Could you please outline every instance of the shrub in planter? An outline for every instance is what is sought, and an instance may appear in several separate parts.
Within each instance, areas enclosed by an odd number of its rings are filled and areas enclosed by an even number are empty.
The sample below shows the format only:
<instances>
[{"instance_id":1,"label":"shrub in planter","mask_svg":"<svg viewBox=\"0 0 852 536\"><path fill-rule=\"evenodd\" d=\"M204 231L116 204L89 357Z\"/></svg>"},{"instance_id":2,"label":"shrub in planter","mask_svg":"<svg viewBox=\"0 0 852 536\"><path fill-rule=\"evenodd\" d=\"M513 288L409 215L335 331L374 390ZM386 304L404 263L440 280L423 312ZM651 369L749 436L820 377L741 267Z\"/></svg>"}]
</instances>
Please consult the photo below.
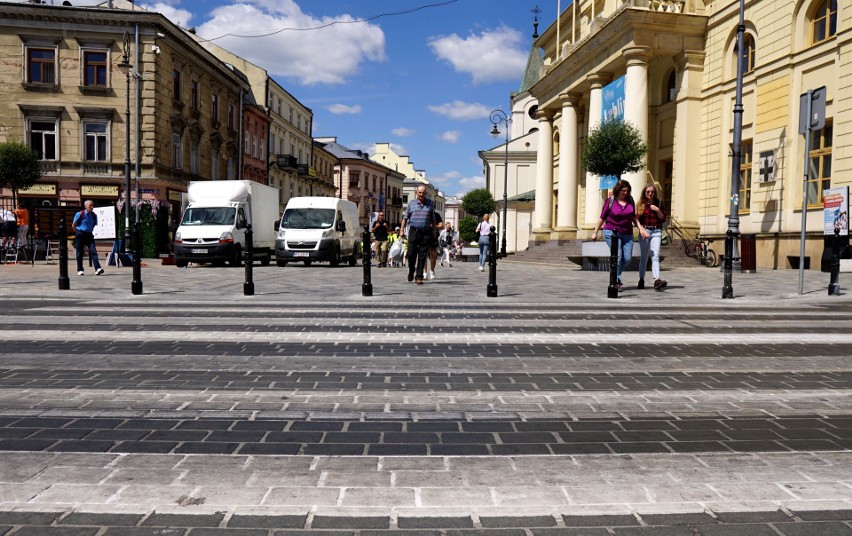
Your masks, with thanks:
<instances>
[{"instance_id":1,"label":"shrub in planter","mask_svg":"<svg viewBox=\"0 0 852 536\"><path fill-rule=\"evenodd\" d=\"M168 252L168 210L169 203L156 200L144 200L140 201L132 200L130 210L130 217L135 223L136 211L139 210L139 221L141 228L141 254L143 258L157 258L159 254ZM115 204L120 215L118 223L118 230L119 236L123 237L125 220L124 212L125 204L122 199Z\"/></svg>"}]
</instances>

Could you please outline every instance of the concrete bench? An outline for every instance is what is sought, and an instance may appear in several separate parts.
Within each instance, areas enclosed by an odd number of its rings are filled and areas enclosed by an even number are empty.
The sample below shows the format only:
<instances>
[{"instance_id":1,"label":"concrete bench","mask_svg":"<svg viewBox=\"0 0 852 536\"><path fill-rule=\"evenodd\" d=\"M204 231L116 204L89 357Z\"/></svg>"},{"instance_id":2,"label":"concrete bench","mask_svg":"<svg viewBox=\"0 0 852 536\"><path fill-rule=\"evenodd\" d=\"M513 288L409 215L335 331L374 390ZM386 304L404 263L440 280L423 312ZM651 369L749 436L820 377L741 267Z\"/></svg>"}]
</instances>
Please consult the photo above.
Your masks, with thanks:
<instances>
[{"instance_id":1,"label":"concrete bench","mask_svg":"<svg viewBox=\"0 0 852 536\"><path fill-rule=\"evenodd\" d=\"M600 240L598 241L587 241L581 243L581 255L578 257L568 257L571 261L582 266L582 270L593 271L609 271L610 267L610 258L611 252L605 241ZM633 271L638 270L640 254L640 248L638 242L634 240L631 260L624 270ZM661 260L665 257L661 256Z\"/></svg>"}]
</instances>

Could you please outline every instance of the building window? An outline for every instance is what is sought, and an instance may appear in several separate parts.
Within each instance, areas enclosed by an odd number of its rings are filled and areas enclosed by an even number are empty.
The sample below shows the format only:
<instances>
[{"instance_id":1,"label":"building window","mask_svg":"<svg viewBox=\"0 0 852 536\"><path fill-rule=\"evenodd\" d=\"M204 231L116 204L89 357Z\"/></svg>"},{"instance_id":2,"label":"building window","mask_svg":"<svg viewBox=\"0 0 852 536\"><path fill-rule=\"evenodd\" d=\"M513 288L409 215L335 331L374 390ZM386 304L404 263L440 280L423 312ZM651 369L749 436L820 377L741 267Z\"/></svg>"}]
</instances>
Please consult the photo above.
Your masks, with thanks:
<instances>
[{"instance_id":1,"label":"building window","mask_svg":"<svg viewBox=\"0 0 852 536\"><path fill-rule=\"evenodd\" d=\"M816 44L825 40L835 35L837 27L837 0L824 0L818 6L814 12L812 20L812 43Z\"/></svg>"},{"instance_id":2,"label":"building window","mask_svg":"<svg viewBox=\"0 0 852 536\"><path fill-rule=\"evenodd\" d=\"M182 100L182 74L180 70L174 68L173 73L173 100L178 101Z\"/></svg>"},{"instance_id":3,"label":"building window","mask_svg":"<svg viewBox=\"0 0 852 536\"><path fill-rule=\"evenodd\" d=\"M46 119L40 120L36 119L28 122L28 136L30 148L38 153L39 160L57 160L58 149L57 144L58 140L57 135L57 128L56 121L52 119Z\"/></svg>"},{"instance_id":4,"label":"building window","mask_svg":"<svg viewBox=\"0 0 852 536\"><path fill-rule=\"evenodd\" d=\"M265 160L264 144L261 140L259 143L259 159L261 160Z\"/></svg>"},{"instance_id":5,"label":"building window","mask_svg":"<svg viewBox=\"0 0 852 536\"><path fill-rule=\"evenodd\" d=\"M228 103L228 127L230 130L234 130L235 118L235 111L234 106L232 103Z\"/></svg>"},{"instance_id":6,"label":"building window","mask_svg":"<svg viewBox=\"0 0 852 536\"><path fill-rule=\"evenodd\" d=\"M665 103L670 103L676 101L677 89L677 78L675 70L672 70L669 75L667 79L665 94Z\"/></svg>"},{"instance_id":7,"label":"building window","mask_svg":"<svg viewBox=\"0 0 852 536\"><path fill-rule=\"evenodd\" d=\"M743 70L742 75L752 72L754 70L756 62L755 55L756 46L754 36L747 33L743 35L744 49L742 56L743 63L742 68ZM734 56L735 62L739 62L739 57L738 44L734 48L735 52ZM736 63L735 70L739 67L739 63Z\"/></svg>"},{"instance_id":8,"label":"building window","mask_svg":"<svg viewBox=\"0 0 852 536\"><path fill-rule=\"evenodd\" d=\"M235 163L233 158L229 157L227 160L227 179L229 180L233 180L236 178L235 175Z\"/></svg>"},{"instance_id":9,"label":"building window","mask_svg":"<svg viewBox=\"0 0 852 536\"><path fill-rule=\"evenodd\" d=\"M219 151L215 149L211 149L211 180L219 180Z\"/></svg>"},{"instance_id":10,"label":"building window","mask_svg":"<svg viewBox=\"0 0 852 536\"><path fill-rule=\"evenodd\" d=\"M83 124L85 149L84 147L84 161L108 161L108 139L107 132L108 126L106 122L88 122Z\"/></svg>"},{"instance_id":11,"label":"building window","mask_svg":"<svg viewBox=\"0 0 852 536\"><path fill-rule=\"evenodd\" d=\"M738 198L738 213L750 213L753 155L753 145L751 140L744 140L741 145Z\"/></svg>"},{"instance_id":12,"label":"building window","mask_svg":"<svg viewBox=\"0 0 852 536\"><path fill-rule=\"evenodd\" d=\"M811 139L809 151L809 163L807 193L807 205L823 206L823 190L830 188L832 160L832 148L833 126L827 123L823 129L811 132Z\"/></svg>"},{"instance_id":13,"label":"building window","mask_svg":"<svg viewBox=\"0 0 852 536\"><path fill-rule=\"evenodd\" d=\"M198 175L200 166L199 163L199 144L197 141L193 140L190 145L190 173Z\"/></svg>"},{"instance_id":14,"label":"building window","mask_svg":"<svg viewBox=\"0 0 852 536\"><path fill-rule=\"evenodd\" d=\"M182 145L182 138L180 134L174 133L172 135L173 157L173 168L178 169L183 169L183 163L182 158L183 154Z\"/></svg>"},{"instance_id":15,"label":"building window","mask_svg":"<svg viewBox=\"0 0 852 536\"><path fill-rule=\"evenodd\" d=\"M219 97L217 93L213 93L211 97L211 115L212 121L219 123Z\"/></svg>"},{"instance_id":16,"label":"building window","mask_svg":"<svg viewBox=\"0 0 852 536\"><path fill-rule=\"evenodd\" d=\"M107 51L83 51L84 76L83 85L88 86L104 87L108 85L107 74Z\"/></svg>"},{"instance_id":17,"label":"building window","mask_svg":"<svg viewBox=\"0 0 852 536\"><path fill-rule=\"evenodd\" d=\"M359 185L359 173L355 172L353 172L349 174L349 186L352 187L358 187Z\"/></svg>"},{"instance_id":18,"label":"building window","mask_svg":"<svg viewBox=\"0 0 852 536\"><path fill-rule=\"evenodd\" d=\"M199 84L197 80L191 80L191 100L190 105L192 110L199 110Z\"/></svg>"},{"instance_id":19,"label":"building window","mask_svg":"<svg viewBox=\"0 0 852 536\"><path fill-rule=\"evenodd\" d=\"M52 48L27 48L27 82L35 84L56 84L56 49Z\"/></svg>"}]
</instances>

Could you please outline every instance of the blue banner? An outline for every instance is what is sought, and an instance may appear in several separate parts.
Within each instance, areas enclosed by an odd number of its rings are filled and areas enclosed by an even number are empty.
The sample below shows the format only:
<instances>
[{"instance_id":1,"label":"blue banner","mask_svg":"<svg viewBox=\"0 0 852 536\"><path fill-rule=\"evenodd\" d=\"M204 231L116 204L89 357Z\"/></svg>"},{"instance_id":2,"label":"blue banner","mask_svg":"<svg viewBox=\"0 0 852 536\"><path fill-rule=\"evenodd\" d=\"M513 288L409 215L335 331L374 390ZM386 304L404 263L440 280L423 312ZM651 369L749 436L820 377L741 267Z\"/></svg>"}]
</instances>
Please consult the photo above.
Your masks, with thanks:
<instances>
[{"instance_id":1,"label":"blue banner","mask_svg":"<svg viewBox=\"0 0 852 536\"><path fill-rule=\"evenodd\" d=\"M625 93L625 78L622 76L609 84L602 89L602 109L601 120L604 121L614 118L623 119L624 115ZM613 176L600 176L600 189L605 190L613 188L617 181L617 177Z\"/></svg>"}]
</instances>

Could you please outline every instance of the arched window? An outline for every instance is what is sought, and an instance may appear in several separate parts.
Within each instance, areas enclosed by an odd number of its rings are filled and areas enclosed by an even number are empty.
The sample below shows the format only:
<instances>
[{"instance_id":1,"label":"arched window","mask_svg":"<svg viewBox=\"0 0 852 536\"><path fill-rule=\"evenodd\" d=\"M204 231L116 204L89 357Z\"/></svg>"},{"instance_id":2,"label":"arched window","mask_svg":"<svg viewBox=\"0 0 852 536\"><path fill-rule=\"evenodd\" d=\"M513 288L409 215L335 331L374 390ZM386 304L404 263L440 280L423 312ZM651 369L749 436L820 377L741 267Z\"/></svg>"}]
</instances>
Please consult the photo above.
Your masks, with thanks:
<instances>
[{"instance_id":1,"label":"arched window","mask_svg":"<svg viewBox=\"0 0 852 536\"><path fill-rule=\"evenodd\" d=\"M677 89L677 79L675 70L673 69L668 76L664 96L664 103L668 103L676 101Z\"/></svg>"},{"instance_id":2,"label":"arched window","mask_svg":"<svg viewBox=\"0 0 852 536\"><path fill-rule=\"evenodd\" d=\"M812 44L816 44L825 40L835 35L837 27L837 0L823 0L814 11L811 19L812 27Z\"/></svg>"},{"instance_id":3,"label":"arched window","mask_svg":"<svg viewBox=\"0 0 852 536\"><path fill-rule=\"evenodd\" d=\"M529 117L534 120L538 120L537 119L538 105L534 105L529 109L528 113Z\"/></svg>"},{"instance_id":4,"label":"arched window","mask_svg":"<svg viewBox=\"0 0 852 536\"><path fill-rule=\"evenodd\" d=\"M742 74L746 74L751 72L755 69L756 58L755 50L756 48L754 36L750 33L746 32L743 37L744 49L743 56ZM734 47L733 62L733 71L735 74L738 67L739 49L738 45L735 41Z\"/></svg>"}]
</instances>

